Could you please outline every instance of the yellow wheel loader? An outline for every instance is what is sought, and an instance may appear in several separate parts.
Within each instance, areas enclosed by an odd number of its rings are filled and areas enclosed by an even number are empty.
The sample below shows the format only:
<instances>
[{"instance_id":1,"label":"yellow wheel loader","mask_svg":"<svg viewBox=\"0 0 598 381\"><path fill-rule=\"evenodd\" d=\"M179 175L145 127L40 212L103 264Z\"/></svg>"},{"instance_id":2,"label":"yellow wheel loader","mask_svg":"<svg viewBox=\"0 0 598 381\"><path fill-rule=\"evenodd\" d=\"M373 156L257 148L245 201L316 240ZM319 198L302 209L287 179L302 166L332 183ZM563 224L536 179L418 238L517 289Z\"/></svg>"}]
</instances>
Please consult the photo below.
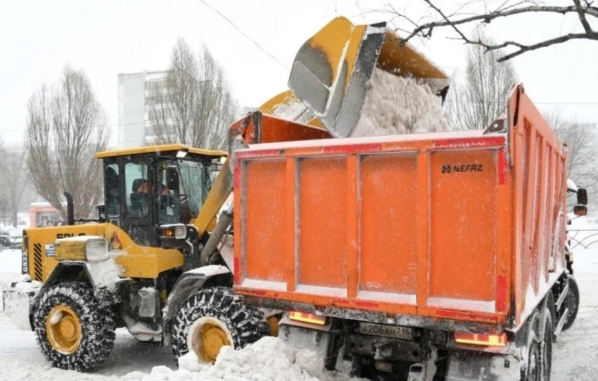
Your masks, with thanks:
<instances>
[{"instance_id":1,"label":"yellow wheel loader","mask_svg":"<svg viewBox=\"0 0 598 381\"><path fill-rule=\"evenodd\" d=\"M68 216L66 226L25 229L23 248L23 273L43 285L31 296L28 316L30 325L47 360L54 366L65 369L90 370L107 358L114 343L114 328L125 327L137 339L143 341L158 341L171 346L177 358L193 349L202 362L213 362L222 346L227 345L239 348L269 333L269 326L260 310L243 306L232 296L231 252L224 249L204 260L201 254L224 199L218 198L218 189L229 189L229 171L223 165L227 152L202 150L180 145L165 145L102 152L95 155L102 161L104 172L104 204L98 208L100 218L95 221L75 221L73 217L72 197L66 193Z\"/></svg>"},{"instance_id":2,"label":"yellow wheel loader","mask_svg":"<svg viewBox=\"0 0 598 381\"><path fill-rule=\"evenodd\" d=\"M289 79L289 89L266 102L259 110L234 123L229 131L229 152L203 150L181 145L152 146L96 153L104 168L104 204L98 206L99 220L74 221L71 195L66 192L68 215L66 226L25 229L23 240L23 274L27 274L30 287L26 292L30 300L28 311L20 314L14 293L27 288L22 282L4 292L5 313L27 319L47 360L55 367L90 371L107 358L113 345L115 327L125 327L137 340L156 341L172 346L176 358L193 351L201 362L213 362L224 345L240 348L278 330L278 313L246 306L232 293L233 275L237 266L233 260L232 162L228 158L238 147L247 148L256 143L349 137L358 120L369 88L369 81L375 69L427 81L440 98L446 95L449 78L424 57L407 45L401 46L395 34L382 23L374 25L354 25L344 17L333 20L304 44L298 52ZM234 236L236 244L243 244L242 237Z\"/></svg>"}]
</instances>

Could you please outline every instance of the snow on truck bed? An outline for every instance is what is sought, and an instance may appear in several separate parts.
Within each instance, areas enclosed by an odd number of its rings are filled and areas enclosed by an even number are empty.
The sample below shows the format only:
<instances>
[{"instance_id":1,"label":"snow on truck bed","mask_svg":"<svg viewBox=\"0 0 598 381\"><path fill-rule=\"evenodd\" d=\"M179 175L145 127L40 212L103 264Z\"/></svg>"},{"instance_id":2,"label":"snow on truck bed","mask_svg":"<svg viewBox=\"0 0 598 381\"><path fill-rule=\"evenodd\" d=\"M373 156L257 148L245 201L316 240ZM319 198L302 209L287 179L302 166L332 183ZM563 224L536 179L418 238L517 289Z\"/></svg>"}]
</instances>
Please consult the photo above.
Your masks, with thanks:
<instances>
[{"instance_id":1,"label":"snow on truck bed","mask_svg":"<svg viewBox=\"0 0 598 381\"><path fill-rule=\"evenodd\" d=\"M440 98L433 93L428 84L422 82L414 78L401 77L376 68L373 73L359 119L351 134L352 137L363 137L402 134L448 131L449 125L445 117Z\"/></svg>"}]
</instances>

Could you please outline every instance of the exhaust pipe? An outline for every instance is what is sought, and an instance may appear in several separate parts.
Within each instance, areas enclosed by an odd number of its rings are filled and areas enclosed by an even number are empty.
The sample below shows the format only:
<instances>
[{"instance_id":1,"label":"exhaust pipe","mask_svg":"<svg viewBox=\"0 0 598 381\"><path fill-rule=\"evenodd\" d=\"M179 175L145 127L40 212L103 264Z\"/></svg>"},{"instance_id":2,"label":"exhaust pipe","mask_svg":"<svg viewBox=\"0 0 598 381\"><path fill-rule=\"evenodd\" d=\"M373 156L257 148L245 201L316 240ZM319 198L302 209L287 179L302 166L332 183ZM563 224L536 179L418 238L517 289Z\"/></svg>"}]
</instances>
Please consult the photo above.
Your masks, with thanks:
<instances>
[{"instance_id":1,"label":"exhaust pipe","mask_svg":"<svg viewBox=\"0 0 598 381\"><path fill-rule=\"evenodd\" d=\"M64 192L64 195L67 201L67 225L71 226L75 224L74 218L74 214L73 197L69 192Z\"/></svg>"}]
</instances>

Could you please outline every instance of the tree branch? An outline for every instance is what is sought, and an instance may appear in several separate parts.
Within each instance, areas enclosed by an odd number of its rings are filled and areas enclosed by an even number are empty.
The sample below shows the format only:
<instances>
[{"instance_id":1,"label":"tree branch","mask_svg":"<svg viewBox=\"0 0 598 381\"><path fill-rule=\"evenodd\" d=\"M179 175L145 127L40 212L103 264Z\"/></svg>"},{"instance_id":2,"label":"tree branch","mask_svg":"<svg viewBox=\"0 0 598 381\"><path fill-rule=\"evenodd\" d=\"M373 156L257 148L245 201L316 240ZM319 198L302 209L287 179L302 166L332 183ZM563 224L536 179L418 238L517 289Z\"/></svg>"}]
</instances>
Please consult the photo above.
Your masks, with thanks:
<instances>
[{"instance_id":1,"label":"tree branch","mask_svg":"<svg viewBox=\"0 0 598 381\"><path fill-rule=\"evenodd\" d=\"M507 54L498 59L498 62L503 62L527 52L550 46L560 44L571 40L580 39L598 40L598 35L589 36L586 34L576 34L572 33L562 36L561 36L538 43L531 45L525 45L512 41L507 41L501 44L495 46L484 46L489 50L495 50L510 46L515 46L520 49L512 53ZM483 46L485 45L481 44L479 44Z\"/></svg>"},{"instance_id":2,"label":"tree branch","mask_svg":"<svg viewBox=\"0 0 598 381\"><path fill-rule=\"evenodd\" d=\"M578 16L583 27L586 33L590 35L594 33L586 17L584 9L583 9L579 0L573 0Z\"/></svg>"},{"instance_id":3,"label":"tree branch","mask_svg":"<svg viewBox=\"0 0 598 381\"><path fill-rule=\"evenodd\" d=\"M585 0L573 0L573 6L554 6L540 5L536 2L523 0L512 4L507 0L503 1L498 7L491 11L487 11L482 14L468 15L460 13L464 6L460 7L459 11L452 14L448 14L432 0L422 0L433 12L439 16L439 20L423 23L417 23L411 18L391 6L388 7L400 18L415 26L411 31L407 31L403 28L396 28L395 31L401 31L407 33L407 37L399 39L401 47L416 37L427 39L431 38L434 30L440 28L451 28L457 33L459 39L468 44L483 46L488 51L497 50L509 47L518 49L499 58L498 62L503 62L527 52L577 39L598 40L598 32L593 29L587 17L598 17L598 7L592 6L593 2ZM495 44L489 44L468 38L459 27L474 22L488 24L496 19L531 13L567 15L566 14L576 13L583 28L583 32L569 34L548 39L531 45L526 45L513 40Z\"/></svg>"}]
</instances>

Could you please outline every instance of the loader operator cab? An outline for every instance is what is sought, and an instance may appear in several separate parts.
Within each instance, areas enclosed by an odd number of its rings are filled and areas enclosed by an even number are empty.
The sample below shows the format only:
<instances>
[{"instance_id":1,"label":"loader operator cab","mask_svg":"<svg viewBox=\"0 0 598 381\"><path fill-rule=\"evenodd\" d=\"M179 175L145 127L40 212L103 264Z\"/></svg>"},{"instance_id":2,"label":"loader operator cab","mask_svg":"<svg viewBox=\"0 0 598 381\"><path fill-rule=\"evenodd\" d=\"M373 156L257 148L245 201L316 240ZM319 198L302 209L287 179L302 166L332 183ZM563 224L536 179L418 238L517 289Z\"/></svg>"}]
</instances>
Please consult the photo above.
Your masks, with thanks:
<instances>
[{"instance_id":1,"label":"loader operator cab","mask_svg":"<svg viewBox=\"0 0 598 381\"><path fill-rule=\"evenodd\" d=\"M169 145L167 146L154 146L103 152L97 155L103 162L104 175L105 203L101 210L101 219L126 231L134 242L143 246L160 247L159 227L163 225L182 223L187 224L197 217L209 192L221 165L225 152L194 149L183 145Z\"/></svg>"}]
</instances>

